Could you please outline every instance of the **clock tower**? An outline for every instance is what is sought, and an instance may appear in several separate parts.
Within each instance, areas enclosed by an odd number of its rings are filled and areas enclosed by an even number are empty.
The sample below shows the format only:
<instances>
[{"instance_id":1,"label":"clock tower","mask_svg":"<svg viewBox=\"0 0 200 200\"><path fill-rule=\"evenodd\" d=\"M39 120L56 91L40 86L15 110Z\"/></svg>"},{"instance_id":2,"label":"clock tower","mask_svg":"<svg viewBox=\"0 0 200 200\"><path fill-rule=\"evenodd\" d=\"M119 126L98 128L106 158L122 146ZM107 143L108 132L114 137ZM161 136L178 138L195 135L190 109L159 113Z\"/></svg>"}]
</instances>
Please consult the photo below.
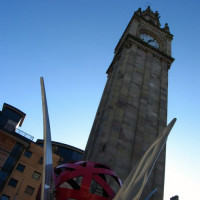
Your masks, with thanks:
<instances>
[{"instance_id":1,"label":"clock tower","mask_svg":"<svg viewBox=\"0 0 200 200\"><path fill-rule=\"evenodd\" d=\"M168 85L168 71L174 59L171 56L171 42L173 37L166 22L164 28L160 28L159 15L158 11L154 12L149 7L143 11L139 8L134 14L125 30L116 47L114 57L107 71L108 78L96 115L87 144L84 156L85 160L89 160L101 163L107 165L117 173L120 178L124 181L128 175L131 169L135 167L145 152L167 125L167 107ZM163 200L165 165L165 147L151 174L143 192L141 199L143 199L156 188L157 190L151 199L154 200Z\"/></svg>"}]
</instances>

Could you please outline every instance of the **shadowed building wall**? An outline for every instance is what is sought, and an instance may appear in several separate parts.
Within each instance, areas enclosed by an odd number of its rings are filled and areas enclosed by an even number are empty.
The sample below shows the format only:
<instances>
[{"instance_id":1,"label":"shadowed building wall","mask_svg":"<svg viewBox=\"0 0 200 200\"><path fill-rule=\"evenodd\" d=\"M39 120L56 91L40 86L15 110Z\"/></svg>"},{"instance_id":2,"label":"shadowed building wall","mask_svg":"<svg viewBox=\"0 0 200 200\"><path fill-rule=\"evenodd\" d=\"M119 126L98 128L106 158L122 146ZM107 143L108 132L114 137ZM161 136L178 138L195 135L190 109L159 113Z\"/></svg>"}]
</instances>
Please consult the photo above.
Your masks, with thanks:
<instances>
[{"instance_id":1,"label":"shadowed building wall","mask_svg":"<svg viewBox=\"0 0 200 200\"><path fill-rule=\"evenodd\" d=\"M160 26L158 11L153 13L149 7L143 11L139 8L134 14L122 36L115 49L115 54L112 62L107 71L108 78L88 141L84 155L84 159L102 163L108 166L116 172L120 178L124 181L132 168L134 168L148 148L165 127L167 122L167 106L168 84L168 71L174 59L171 56L171 43L173 36L170 34L168 25L166 23L163 29ZM145 197L156 188L159 189L151 199L158 200L163 200L165 164L165 148L152 172L141 199Z\"/></svg>"}]
</instances>

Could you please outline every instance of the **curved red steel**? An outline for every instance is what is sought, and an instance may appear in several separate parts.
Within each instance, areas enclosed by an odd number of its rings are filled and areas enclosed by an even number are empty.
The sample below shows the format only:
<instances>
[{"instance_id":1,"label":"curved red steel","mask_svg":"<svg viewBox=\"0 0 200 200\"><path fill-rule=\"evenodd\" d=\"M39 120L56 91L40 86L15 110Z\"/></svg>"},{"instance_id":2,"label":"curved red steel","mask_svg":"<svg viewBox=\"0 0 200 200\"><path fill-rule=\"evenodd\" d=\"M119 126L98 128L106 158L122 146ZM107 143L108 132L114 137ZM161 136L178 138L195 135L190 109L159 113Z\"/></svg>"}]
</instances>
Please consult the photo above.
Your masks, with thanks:
<instances>
[{"instance_id":1,"label":"curved red steel","mask_svg":"<svg viewBox=\"0 0 200 200\"><path fill-rule=\"evenodd\" d=\"M72 162L65 164L59 166L54 169L54 174L53 174L55 185L56 190L55 194L56 200L66 200L70 199L81 200L109 200L114 199L115 193L109 184L108 180L111 176L116 183L115 186L121 187L122 184L116 173L106 166L101 164L88 161L78 161L76 162ZM40 188L37 195L36 200L40 200ZM99 189L94 191L94 186Z\"/></svg>"},{"instance_id":2,"label":"curved red steel","mask_svg":"<svg viewBox=\"0 0 200 200\"><path fill-rule=\"evenodd\" d=\"M54 172L55 172L54 176L56 191L56 200L66 200L70 198L78 200L103 200L114 199L115 193L111 187L108 183L105 175L113 177L119 187L121 187L121 182L116 173L106 166L101 164L88 161L79 161L77 162L73 162L61 165L55 168ZM101 187L101 192L97 193L91 190L92 181ZM78 184L76 181L81 178L82 182Z\"/></svg>"}]
</instances>

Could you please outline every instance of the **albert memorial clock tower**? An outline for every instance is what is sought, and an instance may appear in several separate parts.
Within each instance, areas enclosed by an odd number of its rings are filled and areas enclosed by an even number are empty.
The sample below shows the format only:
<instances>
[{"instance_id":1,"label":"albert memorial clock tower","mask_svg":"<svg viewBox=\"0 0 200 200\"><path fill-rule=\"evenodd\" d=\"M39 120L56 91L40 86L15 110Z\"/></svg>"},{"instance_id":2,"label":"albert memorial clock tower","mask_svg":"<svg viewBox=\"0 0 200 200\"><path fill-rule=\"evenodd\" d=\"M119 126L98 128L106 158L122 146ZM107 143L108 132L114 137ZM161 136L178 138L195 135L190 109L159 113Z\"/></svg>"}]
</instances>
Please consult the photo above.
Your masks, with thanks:
<instances>
[{"instance_id":1,"label":"albert memorial clock tower","mask_svg":"<svg viewBox=\"0 0 200 200\"><path fill-rule=\"evenodd\" d=\"M102 163L108 166L116 172L123 182L126 179L131 169L135 167L145 152L155 139L163 130L166 126L167 122L167 108L168 86L168 71L174 59L171 56L171 43L173 36L169 31L168 24L165 24L164 28L160 28L159 15L158 11L154 12L149 7L143 11L139 8L134 14L118 43L115 49L114 57L107 71L108 79L98 108L91 132L87 144L85 152L84 159ZM152 172L141 198L143 199L156 188L157 190L151 199L154 200L163 200L165 165L165 156L166 150L164 149L159 158Z\"/></svg>"}]
</instances>

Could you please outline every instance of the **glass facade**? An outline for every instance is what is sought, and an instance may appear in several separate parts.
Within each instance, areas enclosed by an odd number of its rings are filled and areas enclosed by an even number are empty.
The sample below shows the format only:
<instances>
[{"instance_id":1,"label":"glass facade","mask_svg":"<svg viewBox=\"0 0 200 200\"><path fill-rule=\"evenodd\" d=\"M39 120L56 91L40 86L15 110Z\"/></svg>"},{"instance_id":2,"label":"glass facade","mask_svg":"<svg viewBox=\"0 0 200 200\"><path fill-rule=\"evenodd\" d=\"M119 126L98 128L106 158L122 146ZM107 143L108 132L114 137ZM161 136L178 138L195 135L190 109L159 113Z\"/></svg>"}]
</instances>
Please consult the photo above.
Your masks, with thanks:
<instances>
[{"instance_id":1,"label":"glass facade","mask_svg":"<svg viewBox=\"0 0 200 200\"><path fill-rule=\"evenodd\" d=\"M22 117L21 114L17 113L17 112L12 110L9 108L4 108L3 113L2 114L5 118L10 119L17 123L19 122Z\"/></svg>"},{"instance_id":2,"label":"glass facade","mask_svg":"<svg viewBox=\"0 0 200 200\"><path fill-rule=\"evenodd\" d=\"M0 191L2 190L4 186L6 181L14 168L16 163L20 156L23 150L23 148L22 144L18 143L16 143L11 152L6 161L1 169L0 174Z\"/></svg>"},{"instance_id":3,"label":"glass facade","mask_svg":"<svg viewBox=\"0 0 200 200\"><path fill-rule=\"evenodd\" d=\"M56 142L52 142L52 152L60 156L61 157L60 164L67 163L71 161L77 161L82 160L84 151L69 145L64 144ZM37 144L43 147L43 140L37 140Z\"/></svg>"},{"instance_id":4,"label":"glass facade","mask_svg":"<svg viewBox=\"0 0 200 200\"><path fill-rule=\"evenodd\" d=\"M73 149L65 148L67 147L58 146L54 146L53 144L53 152L57 154L62 157L62 163L66 163L72 161L77 161L82 160L83 154L79 153L81 152L75 151Z\"/></svg>"}]
</instances>

